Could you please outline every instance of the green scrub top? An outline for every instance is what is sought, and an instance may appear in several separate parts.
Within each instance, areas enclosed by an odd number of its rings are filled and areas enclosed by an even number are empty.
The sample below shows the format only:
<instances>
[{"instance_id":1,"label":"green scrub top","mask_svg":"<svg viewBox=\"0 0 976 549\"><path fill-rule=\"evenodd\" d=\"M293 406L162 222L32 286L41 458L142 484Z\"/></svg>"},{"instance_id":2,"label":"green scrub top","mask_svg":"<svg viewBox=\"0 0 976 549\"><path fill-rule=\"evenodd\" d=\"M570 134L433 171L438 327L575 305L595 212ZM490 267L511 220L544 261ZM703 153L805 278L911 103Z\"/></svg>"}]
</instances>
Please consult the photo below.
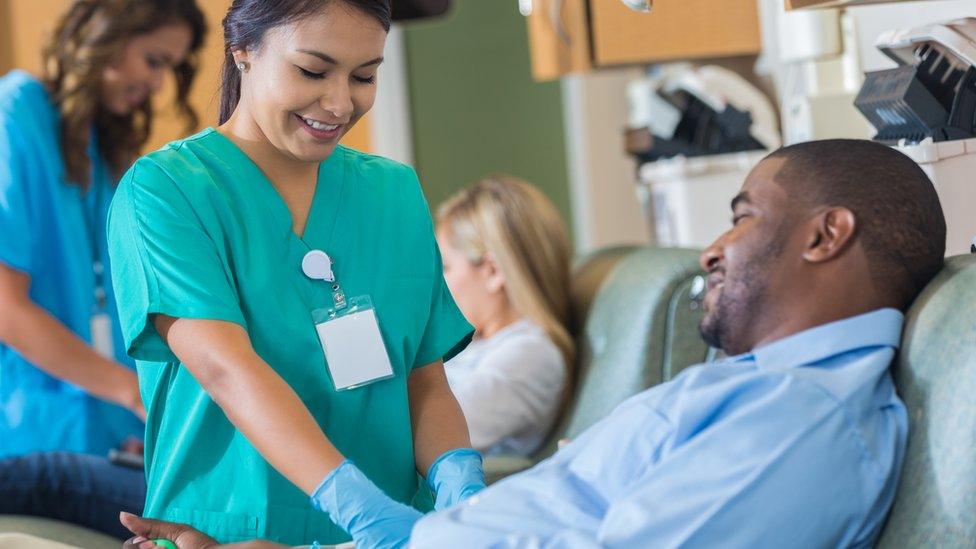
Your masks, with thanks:
<instances>
[{"instance_id":1,"label":"green scrub top","mask_svg":"<svg viewBox=\"0 0 976 549\"><path fill-rule=\"evenodd\" d=\"M406 381L412 369L452 356L469 340L472 330L457 308L445 284L429 211L415 172L407 166L340 146L320 165L318 183L303 237L294 234L289 210L266 176L236 145L212 128L141 158L122 179L109 214L110 251L124 337L130 354L137 360L141 389L148 413L146 433L147 516L190 524L223 543L263 537L290 545L345 542L349 537L309 504L308 497L273 469L234 426L162 340L151 322L151 315L230 321L245 328L257 353L294 389L334 445L392 498L408 504L418 490ZM306 278L300 266L305 253L316 248L332 256L334 272L347 297L371 296L395 376L348 392L334 390L311 311L334 306L330 284Z\"/></svg>"}]
</instances>

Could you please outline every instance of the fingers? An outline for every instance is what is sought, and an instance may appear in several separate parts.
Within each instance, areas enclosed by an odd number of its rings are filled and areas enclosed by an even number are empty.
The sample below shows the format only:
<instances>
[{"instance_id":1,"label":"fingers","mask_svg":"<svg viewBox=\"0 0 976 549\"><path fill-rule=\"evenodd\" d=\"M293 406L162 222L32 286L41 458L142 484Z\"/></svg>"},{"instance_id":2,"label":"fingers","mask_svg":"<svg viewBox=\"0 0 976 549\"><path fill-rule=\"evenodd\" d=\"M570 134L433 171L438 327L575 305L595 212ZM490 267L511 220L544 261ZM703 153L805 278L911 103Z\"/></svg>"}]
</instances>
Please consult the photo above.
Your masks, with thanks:
<instances>
[{"instance_id":1,"label":"fingers","mask_svg":"<svg viewBox=\"0 0 976 549\"><path fill-rule=\"evenodd\" d=\"M122 512L119 517L122 524L135 535L150 539L176 539L179 535L184 526L157 520L143 518L126 512Z\"/></svg>"}]
</instances>

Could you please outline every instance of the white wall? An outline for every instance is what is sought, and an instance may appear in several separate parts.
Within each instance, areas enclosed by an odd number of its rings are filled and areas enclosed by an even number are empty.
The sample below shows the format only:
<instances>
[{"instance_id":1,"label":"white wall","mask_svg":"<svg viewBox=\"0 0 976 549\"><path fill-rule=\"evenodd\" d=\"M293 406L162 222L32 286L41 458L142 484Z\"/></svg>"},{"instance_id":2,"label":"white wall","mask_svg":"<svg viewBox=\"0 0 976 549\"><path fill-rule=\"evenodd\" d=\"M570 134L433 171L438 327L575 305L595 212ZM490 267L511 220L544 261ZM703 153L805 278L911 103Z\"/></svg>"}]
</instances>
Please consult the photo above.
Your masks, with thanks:
<instances>
[{"instance_id":1,"label":"white wall","mask_svg":"<svg viewBox=\"0 0 976 549\"><path fill-rule=\"evenodd\" d=\"M580 253L615 245L628 244L647 244L650 240L650 232L635 194L636 164L625 152L623 134L627 119L628 109L625 94L626 83L642 74L639 68L605 70L583 75L574 75L562 78L562 90L571 203L573 211L576 249Z\"/></svg>"}]
</instances>

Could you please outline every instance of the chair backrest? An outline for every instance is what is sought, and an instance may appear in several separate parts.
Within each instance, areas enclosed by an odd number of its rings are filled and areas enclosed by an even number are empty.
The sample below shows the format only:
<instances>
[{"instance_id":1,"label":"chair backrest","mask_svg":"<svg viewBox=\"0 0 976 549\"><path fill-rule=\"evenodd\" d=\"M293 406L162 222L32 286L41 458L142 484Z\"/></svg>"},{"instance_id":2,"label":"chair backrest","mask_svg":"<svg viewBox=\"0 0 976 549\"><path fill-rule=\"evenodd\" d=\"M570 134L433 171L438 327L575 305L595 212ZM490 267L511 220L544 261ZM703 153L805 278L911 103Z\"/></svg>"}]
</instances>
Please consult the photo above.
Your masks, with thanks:
<instances>
[{"instance_id":1,"label":"chair backrest","mask_svg":"<svg viewBox=\"0 0 976 549\"><path fill-rule=\"evenodd\" d=\"M669 379L687 366L706 360L708 348L698 335L697 326L703 312L692 291L700 272L697 251L659 248L637 248L611 251L613 264L607 268L608 257L601 255L591 259L606 271L604 278L589 283L596 293L591 297L584 292L574 292L573 301L587 300L588 308L574 304L574 310L583 310L585 314L582 331L577 336L577 384L573 399L550 440L540 453L542 457L553 452L556 440L574 437L607 415L619 404L631 396ZM587 262L577 268L577 273L587 273Z\"/></svg>"},{"instance_id":2,"label":"chair backrest","mask_svg":"<svg viewBox=\"0 0 976 549\"><path fill-rule=\"evenodd\" d=\"M878 546L884 549L928 547L976 547L976 256L962 256L949 259L946 267L918 298L908 314L902 349L893 370L897 388L909 412L910 431L907 454L896 498Z\"/></svg>"}]
</instances>

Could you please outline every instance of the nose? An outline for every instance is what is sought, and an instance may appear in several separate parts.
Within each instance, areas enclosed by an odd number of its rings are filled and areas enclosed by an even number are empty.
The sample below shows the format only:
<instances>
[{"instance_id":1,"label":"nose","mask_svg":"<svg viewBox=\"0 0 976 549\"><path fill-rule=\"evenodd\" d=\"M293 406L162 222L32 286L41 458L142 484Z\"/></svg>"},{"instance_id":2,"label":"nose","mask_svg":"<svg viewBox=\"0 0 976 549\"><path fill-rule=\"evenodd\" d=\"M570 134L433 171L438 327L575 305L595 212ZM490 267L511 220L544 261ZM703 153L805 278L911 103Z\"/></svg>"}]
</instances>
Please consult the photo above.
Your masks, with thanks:
<instances>
[{"instance_id":1,"label":"nose","mask_svg":"<svg viewBox=\"0 0 976 549\"><path fill-rule=\"evenodd\" d=\"M334 114L342 122L348 121L351 117L354 107L348 82L344 81L338 81L334 83L320 99L320 105L327 111Z\"/></svg>"},{"instance_id":2,"label":"nose","mask_svg":"<svg viewBox=\"0 0 976 549\"><path fill-rule=\"evenodd\" d=\"M724 245L725 239L728 233L726 232L720 236L701 253L699 260L700 267L706 272L711 272L724 258Z\"/></svg>"}]
</instances>

